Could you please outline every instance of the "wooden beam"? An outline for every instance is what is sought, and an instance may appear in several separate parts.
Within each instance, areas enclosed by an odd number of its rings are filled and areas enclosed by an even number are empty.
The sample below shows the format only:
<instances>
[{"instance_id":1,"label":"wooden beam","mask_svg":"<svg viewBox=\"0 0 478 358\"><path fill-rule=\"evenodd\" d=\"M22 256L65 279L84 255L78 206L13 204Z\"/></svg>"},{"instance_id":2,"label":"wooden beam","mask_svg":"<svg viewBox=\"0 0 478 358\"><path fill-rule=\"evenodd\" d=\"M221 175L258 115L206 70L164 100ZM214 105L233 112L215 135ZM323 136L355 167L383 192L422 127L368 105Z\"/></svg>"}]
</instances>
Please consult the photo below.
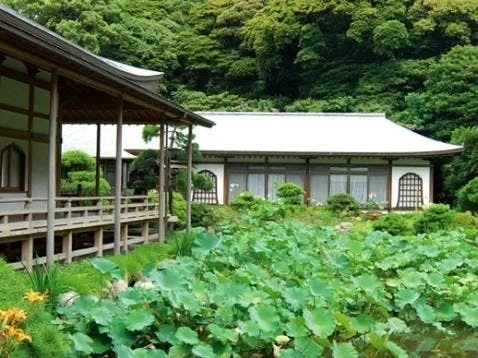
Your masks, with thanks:
<instances>
[{"instance_id":1,"label":"wooden beam","mask_svg":"<svg viewBox=\"0 0 478 358\"><path fill-rule=\"evenodd\" d=\"M55 210L56 204L55 200L56 196L56 157L57 153L56 150L57 144L57 120L59 103L58 92L58 75L55 69L52 73L50 105L49 142L49 152L48 175L48 190L47 213L47 232L46 253L47 265L52 267L54 259L54 236Z\"/></svg>"},{"instance_id":2,"label":"wooden beam","mask_svg":"<svg viewBox=\"0 0 478 358\"><path fill-rule=\"evenodd\" d=\"M123 114L123 99L122 94L119 98L118 112L117 116L116 139L116 155L115 188L114 218L114 254L120 254L121 246L121 204L122 182L122 136Z\"/></svg>"},{"instance_id":3,"label":"wooden beam","mask_svg":"<svg viewBox=\"0 0 478 358\"><path fill-rule=\"evenodd\" d=\"M3 110L15 113L23 114L28 116L30 114L30 110L29 108L27 109L16 106L3 103L0 103L0 110ZM38 112L35 112L32 110L31 112L34 117L36 117L48 120L51 117L47 114L42 113Z\"/></svg>"},{"instance_id":4,"label":"wooden beam","mask_svg":"<svg viewBox=\"0 0 478 358\"><path fill-rule=\"evenodd\" d=\"M31 138L32 140L37 142L48 143L49 139L49 136L45 134L34 133L30 133L26 130L13 129L1 126L0 127L0 136L5 137L23 140L28 140Z\"/></svg>"},{"instance_id":5,"label":"wooden beam","mask_svg":"<svg viewBox=\"0 0 478 358\"><path fill-rule=\"evenodd\" d=\"M0 76L12 79L23 83L30 84L35 86L46 90L50 90L51 86L50 82L38 78L32 77L26 73L20 72L20 71L5 67L4 65L0 65Z\"/></svg>"}]
</instances>

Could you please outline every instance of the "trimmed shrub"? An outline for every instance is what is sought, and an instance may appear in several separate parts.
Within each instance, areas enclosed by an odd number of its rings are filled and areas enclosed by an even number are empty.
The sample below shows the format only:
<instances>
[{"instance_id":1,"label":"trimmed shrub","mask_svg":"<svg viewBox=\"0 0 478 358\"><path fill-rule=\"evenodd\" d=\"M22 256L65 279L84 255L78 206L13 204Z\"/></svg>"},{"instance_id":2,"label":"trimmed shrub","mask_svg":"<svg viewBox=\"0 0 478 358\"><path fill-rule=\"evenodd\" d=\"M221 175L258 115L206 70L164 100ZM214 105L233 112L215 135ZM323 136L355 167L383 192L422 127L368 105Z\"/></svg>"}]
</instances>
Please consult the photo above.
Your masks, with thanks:
<instances>
[{"instance_id":1,"label":"trimmed shrub","mask_svg":"<svg viewBox=\"0 0 478 358\"><path fill-rule=\"evenodd\" d=\"M441 204L432 204L429 208L421 212L418 216L414 224L414 228L417 233L424 233L435 232L441 230L446 230L452 228L455 220L455 212L450 209L449 205Z\"/></svg>"},{"instance_id":2,"label":"trimmed shrub","mask_svg":"<svg viewBox=\"0 0 478 358\"><path fill-rule=\"evenodd\" d=\"M327 200L327 206L328 210L341 217L357 215L359 211L360 205L358 201L350 195L345 193L340 193L329 197Z\"/></svg>"},{"instance_id":3,"label":"trimmed shrub","mask_svg":"<svg viewBox=\"0 0 478 358\"><path fill-rule=\"evenodd\" d=\"M411 225L407 218L400 214L394 213L390 213L384 216L383 216L373 223L373 228L374 230L387 232L392 235L403 235L410 234L412 230Z\"/></svg>"},{"instance_id":4,"label":"trimmed shrub","mask_svg":"<svg viewBox=\"0 0 478 358\"><path fill-rule=\"evenodd\" d=\"M458 204L459 208L463 211L470 211L476 213L478 212L478 177L469 182L459 190L457 195L458 199Z\"/></svg>"},{"instance_id":5,"label":"trimmed shrub","mask_svg":"<svg viewBox=\"0 0 478 358\"><path fill-rule=\"evenodd\" d=\"M250 192L246 191L238 195L230 204L231 207L238 210L245 209L249 209L256 205L263 200L257 196Z\"/></svg>"},{"instance_id":6,"label":"trimmed shrub","mask_svg":"<svg viewBox=\"0 0 478 358\"><path fill-rule=\"evenodd\" d=\"M276 203L265 200L263 200L253 207L248 213L251 217L264 221L277 221L284 218L286 214L286 210L284 204L280 203Z\"/></svg>"},{"instance_id":7,"label":"trimmed shrub","mask_svg":"<svg viewBox=\"0 0 478 358\"><path fill-rule=\"evenodd\" d=\"M294 183L290 182L283 183L277 183L276 188L277 197L282 200L283 203L287 205L299 205L303 204L303 198L305 191L301 187Z\"/></svg>"},{"instance_id":8,"label":"trimmed shrub","mask_svg":"<svg viewBox=\"0 0 478 358\"><path fill-rule=\"evenodd\" d=\"M216 224L217 220L213 209L205 204L199 203L191 203L191 226L196 227L202 227L207 228Z\"/></svg>"}]
</instances>

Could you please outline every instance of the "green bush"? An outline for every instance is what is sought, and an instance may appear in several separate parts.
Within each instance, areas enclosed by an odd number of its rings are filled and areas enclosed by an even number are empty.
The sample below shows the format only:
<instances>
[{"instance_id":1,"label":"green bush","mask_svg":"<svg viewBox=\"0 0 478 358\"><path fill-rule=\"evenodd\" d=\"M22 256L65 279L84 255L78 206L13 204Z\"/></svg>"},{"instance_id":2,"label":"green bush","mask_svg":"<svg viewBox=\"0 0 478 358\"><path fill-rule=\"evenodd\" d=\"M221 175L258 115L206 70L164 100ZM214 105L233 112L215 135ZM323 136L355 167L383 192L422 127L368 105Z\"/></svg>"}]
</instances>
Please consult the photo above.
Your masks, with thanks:
<instances>
[{"instance_id":1,"label":"green bush","mask_svg":"<svg viewBox=\"0 0 478 358\"><path fill-rule=\"evenodd\" d=\"M256 205L252 207L248 214L249 215L254 218L263 221L277 221L284 218L286 214L286 209L283 203L274 203L269 201L263 200Z\"/></svg>"},{"instance_id":2,"label":"green bush","mask_svg":"<svg viewBox=\"0 0 478 358\"><path fill-rule=\"evenodd\" d=\"M191 226L196 227L202 227L207 228L216 224L217 220L213 209L205 204L199 203L191 203Z\"/></svg>"},{"instance_id":3,"label":"green bush","mask_svg":"<svg viewBox=\"0 0 478 358\"><path fill-rule=\"evenodd\" d=\"M345 193L340 193L329 197L327 200L327 208L332 212L337 215L342 217L349 216L353 216L358 214L360 206L359 202L354 198L350 195Z\"/></svg>"},{"instance_id":4,"label":"green bush","mask_svg":"<svg viewBox=\"0 0 478 358\"><path fill-rule=\"evenodd\" d=\"M476 213L478 212L478 177L470 181L458 191L457 198L458 196L458 205L461 210L466 211L470 211Z\"/></svg>"},{"instance_id":5,"label":"green bush","mask_svg":"<svg viewBox=\"0 0 478 358\"><path fill-rule=\"evenodd\" d=\"M404 215L395 213L390 213L384 216L383 216L373 223L373 229L378 231L382 231L390 233L392 235L403 235L410 234L412 230L411 224Z\"/></svg>"},{"instance_id":6,"label":"green bush","mask_svg":"<svg viewBox=\"0 0 478 358\"><path fill-rule=\"evenodd\" d=\"M414 224L414 228L417 233L424 233L435 232L441 230L446 230L452 228L455 220L455 212L450 209L449 205L441 204L433 204L427 209L426 209L419 214Z\"/></svg>"},{"instance_id":7,"label":"green bush","mask_svg":"<svg viewBox=\"0 0 478 358\"><path fill-rule=\"evenodd\" d=\"M282 202L287 205L299 205L303 204L303 198L305 191L301 187L294 183L290 182L283 183L277 183L276 187L276 191L277 195Z\"/></svg>"},{"instance_id":8,"label":"green bush","mask_svg":"<svg viewBox=\"0 0 478 358\"><path fill-rule=\"evenodd\" d=\"M471 212L468 211L463 213L457 213L455 216L454 226L455 228L463 230L467 238L472 239L478 237L478 217L473 215Z\"/></svg>"},{"instance_id":9,"label":"green bush","mask_svg":"<svg viewBox=\"0 0 478 358\"><path fill-rule=\"evenodd\" d=\"M173 215L177 216L178 220L178 225L182 227L185 225L186 221L187 207L187 203L182 194L178 193L179 192L174 192L173 195Z\"/></svg>"},{"instance_id":10,"label":"green bush","mask_svg":"<svg viewBox=\"0 0 478 358\"><path fill-rule=\"evenodd\" d=\"M256 205L263 200L251 192L246 191L238 195L230 204L230 206L237 210L248 209L249 209Z\"/></svg>"}]
</instances>

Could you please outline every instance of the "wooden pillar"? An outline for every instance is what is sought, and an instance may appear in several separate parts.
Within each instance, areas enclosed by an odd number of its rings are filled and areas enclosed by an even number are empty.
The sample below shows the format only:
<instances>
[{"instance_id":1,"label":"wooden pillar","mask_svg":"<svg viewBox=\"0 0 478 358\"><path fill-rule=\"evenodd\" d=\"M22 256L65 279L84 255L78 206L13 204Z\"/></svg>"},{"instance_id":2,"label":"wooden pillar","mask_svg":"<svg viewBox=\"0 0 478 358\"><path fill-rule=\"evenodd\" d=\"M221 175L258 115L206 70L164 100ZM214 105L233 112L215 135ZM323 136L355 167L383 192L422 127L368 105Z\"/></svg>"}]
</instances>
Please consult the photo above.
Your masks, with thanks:
<instances>
[{"instance_id":1,"label":"wooden pillar","mask_svg":"<svg viewBox=\"0 0 478 358\"><path fill-rule=\"evenodd\" d=\"M26 269L30 271L32 269L33 263L33 250L34 240L33 236L29 236L24 240L22 241L21 250L22 259L23 263L24 264Z\"/></svg>"},{"instance_id":2,"label":"wooden pillar","mask_svg":"<svg viewBox=\"0 0 478 358\"><path fill-rule=\"evenodd\" d=\"M29 98L28 121L28 152L27 159L28 163L27 176L27 196L30 197L32 196L32 188L33 158L33 143L32 139L33 127L34 105L34 87L31 83L29 86Z\"/></svg>"},{"instance_id":3,"label":"wooden pillar","mask_svg":"<svg viewBox=\"0 0 478 358\"><path fill-rule=\"evenodd\" d=\"M159 152L160 156L159 165L159 186L158 190L159 200L158 238L161 243L165 242L165 194L165 153L164 149L165 145L165 126L163 121L160 125L159 138Z\"/></svg>"},{"instance_id":4,"label":"wooden pillar","mask_svg":"<svg viewBox=\"0 0 478 358\"><path fill-rule=\"evenodd\" d=\"M305 161L305 171L304 182L305 200L305 204L310 207L311 189L311 182L310 163L310 158L306 158Z\"/></svg>"},{"instance_id":5,"label":"wooden pillar","mask_svg":"<svg viewBox=\"0 0 478 358\"><path fill-rule=\"evenodd\" d=\"M387 185L387 195L388 209L389 213L391 211L393 207L392 198L392 172L393 174L392 167L392 159L388 159L388 166Z\"/></svg>"},{"instance_id":6,"label":"wooden pillar","mask_svg":"<svg viewBox=\"0 0 478 358\"><path fill-rule=\"evenodd\" d=\"M264 162L264 169L265 167L264 176L264 197L267 199L265 200L269 200L272 198L269 198L269 158L266 156L265 155Z\"/></svg>"},{"instance_id":7,"label":"wooden pillar","mask_svg":"<svg viewBox=\"0 0 478 358\"><path fill-rule=\"evenodd\" d=\"M149 241L149 221L145 220L147 221L144 221L141 227L141 235L144 241L144 243L148 243Z\"/></svg>"},{"instance_id":8,"label":"wooden pillar","mask_svg":"<svg viewBox=\"0 0 478 358\"><path fill-rule=\"evenodd\" d=\"M70 229L63 237L62 246L62 250L65 255L65 263L71 263L72 261L72 251L73 237L73 233Z\"/></svg>"},{"instance_id":9,"label":"wooden pillar","mask_svg":"<svg viewBox=\"0 0 478 358\"><path fill-rule=\"evenodd\" d=\"M125 225L122 225L121 235L121 239L123 244L123 252L126 253L128 252L128 224L123 224Z\"/></svg>"},{"instance_id":10,"label":"wooden pillar","mask_svg":"<svg viewBox=\"0 0 478 358\"><path fill-rule=\"evenodd\" d=\"M429 177L430 175L429 186L429 204L432 204L434 200L434 167L433 163L430 163L430 170Z\"/></svg>"},{"instance_id":11,"label":"wooden pillar","mask_svg":"<svg viewBox=\"0 0 478 358\"><path fill-rule=\"evenodd\" d=\"M48 176L48 190L47 213L47 230L46 253L47 266L52 266L54 259L54 233L56 198L56 160L57 153L56 149L57 145L57 120L59 103L58 92L58 75L55 69L52 73L51 83L50 106L49 131L49 153Z\"/></svg>"},{"instance_id":12,"label":"wooden pillar","mask_svg":"<svg viewBox=\"0 0 478 358\"><path fill-rule=\"evenodd\" d=\"M229 178L229 174L228 161L226 156L224 159L224 168L223 187L223 203L224 205L228 205L229 203L229 193L230 187Z\"/></svg>"},{"instance_id":13,"label":"wooden pillar","mask_svg":"<svg viewBox=\"0 0 478 358\"><path fill-rule=\"evenodd\" d=\"M95 181L95 196L99 196L100 194L99 188L100 186L100 156L101 136L101 124L97 123L96 140L96 168Z\"/></svg>"},{"instance_id":14,"label":"wooden pillar","mask_svg":"<svg viewBox=\"0 0 478 358\"><path fill-rule=\"evenodd\" d=\"M187 216L186 231L189 232L191 231L191 210L192 188L192 150L192 124L190 124L188 128L188 138L187 153L188 157L187 170L187 187L186 191L187 199L186 197L187 203Z\"/></svg>"},{"instance_id":15,"label":"wooden pillar","mask_svg":"<svg viewBox=\"0 0 478 358\"><path fill-rule=\"evenodd\" d=\"M121 248L121 206L122 180L122 135L123 113L123 96L121 95L119 99L118 114L117 120L116 137L116 156L115 189L114 217L114 254L116 255L120 254Z\"/></svg>"},{"instance_id":16,"label":"wooden pillar","mask_svg":"<svg viewBox=\"0 0 478 358\"><path fill-rule=\"evenodd\" d=\"M104 230L102 226L99 226L95 232L94 240L94 244L97 250L96 256L101 257L103 256L103 238Z\"/></svg>"}]
</instances>

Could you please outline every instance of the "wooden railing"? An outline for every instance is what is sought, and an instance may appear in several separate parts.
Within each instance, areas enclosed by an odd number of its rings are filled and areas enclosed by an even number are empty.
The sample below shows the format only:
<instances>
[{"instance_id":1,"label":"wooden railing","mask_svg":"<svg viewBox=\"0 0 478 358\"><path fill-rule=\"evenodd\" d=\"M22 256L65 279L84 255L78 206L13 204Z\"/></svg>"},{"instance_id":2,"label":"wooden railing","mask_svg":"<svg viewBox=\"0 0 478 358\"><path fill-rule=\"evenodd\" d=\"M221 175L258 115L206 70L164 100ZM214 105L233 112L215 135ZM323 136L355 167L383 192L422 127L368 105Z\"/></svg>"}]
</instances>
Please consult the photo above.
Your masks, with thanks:
<instances>
[{"instance_id":1,"label":"wooden railing","mask_svg":"<svg viewBox=\"0 0 478 358\"><path fill-rule=\"evenodd\" d=\"M114 197L57 197L55 212L55 230L59 230L113 223L114 217ZM14 198L10 199L0 199L0 238L11 237L46 232L47 225L46 218L46 198ZM147 218L157 218L159 210L158 203L150 202L147 196L130 196L121 198L121 223ZM2 207L7 204L17 206L17 208L5 211ZM23 205L23 209L18 208Z\"/></svg>"},{"instance_id":2,"label":"wooden railing","mask_svg":"<svg viewBox=\"0 0 478 358\"><path fill-rule=\"evenodd\" d=\"M109 242L105 243L103 237L105 228L111 231L114 224L114 197L56 197L56 202L54 227L56 236L62 238L61 252L55 254L55 260L62 260L70 263L74 257L95 254L102 257L104 250L113 249L113 243ZM40 263L45 261L44 256L34 260L34 240L40 238L45 238L47 229L47 212L46 208L47 198L9 198L0 200L0 243L21 242L21 261L11 263L14 268L31 267L35 262ZM150 237L149 228L149 223L159 219L159 203L149 201L147 196L126 196L121 198L121 246L124 252L132 245L149 241ZM73 250L73 233L92 232L92 246L90 247ZM132 225L139 227L137 234L131 236L128 229ZM176 221L175 217L167 216L164 223Z\"/></svg>"}]
</instances>

